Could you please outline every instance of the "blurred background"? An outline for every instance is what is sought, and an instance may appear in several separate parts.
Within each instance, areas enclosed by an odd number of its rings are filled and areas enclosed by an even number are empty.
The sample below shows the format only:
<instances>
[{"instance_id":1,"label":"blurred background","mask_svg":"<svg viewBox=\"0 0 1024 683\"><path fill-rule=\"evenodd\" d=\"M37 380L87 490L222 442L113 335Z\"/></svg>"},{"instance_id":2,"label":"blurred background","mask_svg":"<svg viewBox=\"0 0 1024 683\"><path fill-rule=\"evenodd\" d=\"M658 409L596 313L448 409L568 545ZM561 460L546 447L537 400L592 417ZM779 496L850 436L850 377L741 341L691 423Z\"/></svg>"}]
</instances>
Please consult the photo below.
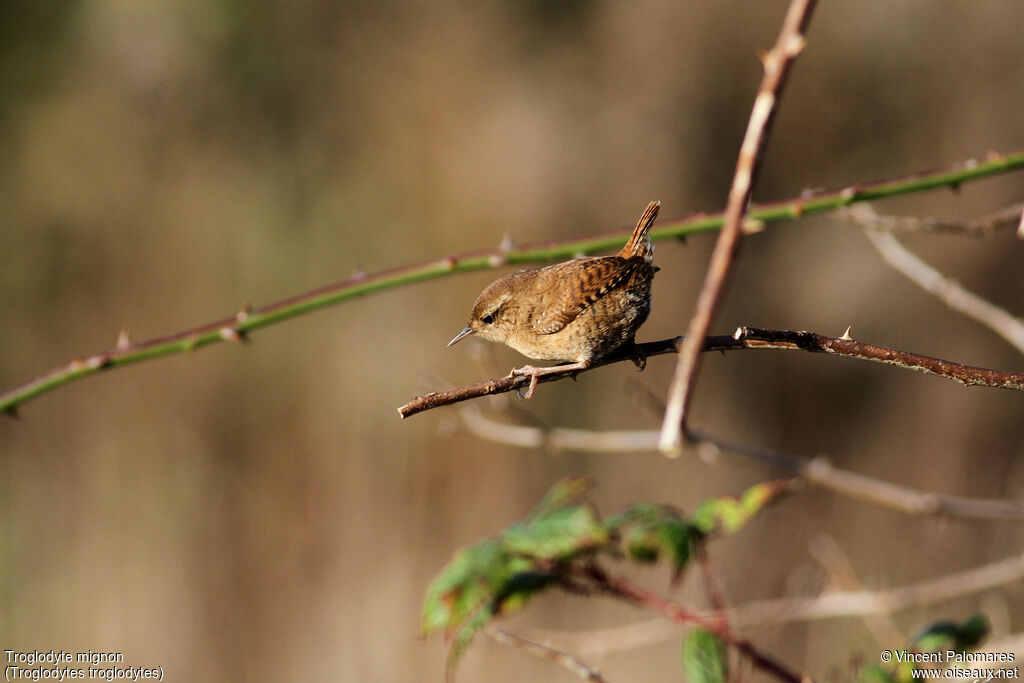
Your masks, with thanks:
<instances>
[{"instance_id":1,"label":"blurred background","mask_svg":"<svg viewBox=\"0 0 1024 683\"><path fill-rule=\"evenodd\" d=\"M11 0L0 5L0 383L5 390L74 357L112 347L122 327L137 341L182 329L366 271L514 241L555 240L631 226L649 199L661 199L663 218L722 209L761 70L756 55L772 46L786 3L538 1L438 2ZM19 420L0 420L0 640L4 648L120 651L130 665L164 666L167 680L443 681L444 642L417 637L425 587L455 551L522 517L558 477L587 474L598 483L592 498L606 514L639 500L671 502L686 509L774 475L726 458L709 464L690 451L674 462L651 452L605 454L516 449L470 436L451 407L400 422L394 409L418 393L507 372L522 356L472 340L446 350L482 287L506 270L445 278L364 298L257 332L248 347L226 344L117 370L66 387L23 405ZM767 200L925 169L1024 145L1024 5L1017 2L939 3L821 3L784 97L754 199ZM836 465L926 491L993 498L1024 495L1024 397L882 366L807 354L760 352L707 357L691 424L724 438L807 455L828 454ZM993 333L951 311L884 265L857 228L827 216L773 225L745 242L715 333L746 325L841 333L852 323L854 338L976 365L1020 370L1021 355ZM812 548L830 538L868 589L900 586L1018 554L1024 537L1020 523L922 519L811 488L769 510L739 534L711 546L712 562L728 604L816 592L826 580ZM627 363L540 388L535 400L480 402L497 419L606 430L656 428L661 419L645 396L664 396L675 362L661 356L641 374ZM909 235L903 242L942 271L1017 316L1024 312L1024 245L1006 230L986 239ZM760 648L818 677L843 677L855 661L875 662L883 644L857 619L749 628ZM653 315L638 337L646 341L683 334L715 235L658 245ZM879 213L956 218L980 216L1022 199L1022 175L1013 175L877 204ZM605 601L549 595L510 624L574 631L648 621L653 616ZM984 608L1000 636L1024 629L1024 595L1013 586L893 617L904 635L938 617L962 618ZM573 680L554 665L480 638L458 672L462 681ZM612 681L676 681L679 638L590 659ZM707 605L700 587L688 584L673 596L693 606ZM649 587L668 591L665 572L634 574Z\"/></svg>"}]
</instances>

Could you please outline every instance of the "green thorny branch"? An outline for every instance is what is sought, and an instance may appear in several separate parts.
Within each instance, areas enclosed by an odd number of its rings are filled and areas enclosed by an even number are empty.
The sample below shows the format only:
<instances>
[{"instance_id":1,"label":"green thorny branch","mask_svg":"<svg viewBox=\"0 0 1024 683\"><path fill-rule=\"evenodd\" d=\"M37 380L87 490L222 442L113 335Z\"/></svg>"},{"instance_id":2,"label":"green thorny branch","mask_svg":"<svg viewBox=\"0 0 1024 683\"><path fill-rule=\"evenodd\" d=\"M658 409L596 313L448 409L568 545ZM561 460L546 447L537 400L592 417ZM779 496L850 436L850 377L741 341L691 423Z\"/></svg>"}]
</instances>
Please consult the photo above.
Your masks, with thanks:
<instances>
[{"instance_id":1,"label":"green thorny branch","mask_svg":"<svg viewBox=\"0 0 1024 683\"><path fill-rule=\"evenodd\" d=\"M71 361L0 395L0 411L11 413L23 402L79 379L113 368L177 353L188 352L221 341L242 341L255 330L350 299L451 274L512 265L546 263L611 250L620 246L627 232L621 230L573 240L517 246L506 242L497 247L469 252L368 274L358 273L349 279L310 291L258 308L246 307L236 315L186 330L140 342L132 342L122 333L115 348ZM990 153L982 159L969 160L944 168L920 172L896 178L852 185L839 190L807 191L798 197L751 206L747 220L765 223L838 209L858 202L881 199L943 187L957 188L960 184L1024 168L1023 148L1006 153ZM718 230L723 223L723 213L700 214L664 222L650 233L653 239L681 238L693 234Z\"/></svg>"}]
</instances>

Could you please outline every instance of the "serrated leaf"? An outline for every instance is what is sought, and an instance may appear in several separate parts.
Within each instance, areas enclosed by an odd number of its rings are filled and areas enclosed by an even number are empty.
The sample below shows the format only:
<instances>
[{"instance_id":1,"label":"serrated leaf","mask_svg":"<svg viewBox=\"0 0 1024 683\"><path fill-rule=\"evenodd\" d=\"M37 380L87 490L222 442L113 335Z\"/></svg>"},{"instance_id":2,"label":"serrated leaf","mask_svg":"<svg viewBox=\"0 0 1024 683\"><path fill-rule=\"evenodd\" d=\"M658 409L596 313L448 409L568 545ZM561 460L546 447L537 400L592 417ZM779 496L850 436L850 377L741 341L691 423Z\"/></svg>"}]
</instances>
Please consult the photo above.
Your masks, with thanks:
<instances>
[{"instance_id":1,"label":"serrated leaf","mask_svg":"<svg viewBox=\"0 0 1024 683\"><path fill-rule=\"evenodd\" d=\"M488 623L495 617L495 611L491 605L485 605L478 610L465 621L455 634L446 660L445 677L449 683L454 680L454 676L457 665L475 635Z\"/></svg>"},{"instance_id":2,"label":"serrated leaf","mask_svg":"<svg viewBox=\"0 0 1024 683\"><path fill-rule=\"evenodd\" d=\"M526 521L512 525L500 536L506 551L546 560L561 560L607 543L609 539L609 534L592 509L582 504L549 510L538 516L532 516Z\"/></svg>"},{"instance_id":3,"label":"serrated leaf","mask_svg":"<svg viewBox=\"0 0 1024 683\"><path fill-rule=\"evenodd\" d=\"M701 628L693 628L684 640L682 650L682 664L684 673L689 683L724 683L727 679L728 672L726 650L720 639L711 631Z\"/></svg>"},{"instance_id":4,"label":"serrated leaf","mask_svg":"<svg viewBox=\"0 0 1024 683\"><path fill-rule=\"evenodd\" d=\"M448 632L457 627L467 617L493 596L495 587L502 583L504 575L510 571L508 555L496 540L486 540L457 552L452 560L432 582L428 588L422 615L422 630L425 636L442 629Z\"/></svg>"},{"instance_id":5,"label":"serrated leaf","mask_svg":"<svg viewBox=\"0 0 1024 683\"><path fill-rule=\"evenodd\" d=\"M498 615L519 608L533 595L547 587L554 580L553 565L571 560L609 544L610 535L591 507L578 501L589 487L587 479L565 479L555 484L541 502L524 521L511 525L496 539L487 539L459 551L428 587L422 615L422 629L425 636L443 630L452 640L446 671L450 680L463 653L479 630Z\"/></svg>"}]
</instances>

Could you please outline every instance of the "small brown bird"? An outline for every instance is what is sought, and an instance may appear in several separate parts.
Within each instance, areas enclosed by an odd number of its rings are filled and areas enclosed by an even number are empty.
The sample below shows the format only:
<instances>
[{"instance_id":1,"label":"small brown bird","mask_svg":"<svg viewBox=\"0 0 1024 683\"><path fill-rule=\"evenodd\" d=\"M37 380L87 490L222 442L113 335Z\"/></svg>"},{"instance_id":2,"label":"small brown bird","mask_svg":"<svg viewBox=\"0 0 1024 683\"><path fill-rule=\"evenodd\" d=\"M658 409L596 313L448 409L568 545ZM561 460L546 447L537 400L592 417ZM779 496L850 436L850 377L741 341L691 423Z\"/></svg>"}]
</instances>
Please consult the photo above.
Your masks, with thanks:
<instances>
[{"instance_id":1,"label":"small brown bird","mask_svg":"<svg viewBox=\"0 0 1024 683\"><path fill-rule=\"evenodd\" d=\"M658 215L660 202L651 202L643 213L630 239L617 255L579 258L550 266L514 272L492 283L477 297L467 326L449 342L448 347L473 333L487 340L503 343L533 359L568 363L550 367L523 366L512 370L510 376L528 376L532 379L524 398L532 397L540 376L572 370L582 370L626 343L635 346L635 333L648 317L651 307L651 284L657 268L652 265L653 247L648 233ZM637 346L637 366L644 368L645 358Z\"/></svg>"}]
</instances>

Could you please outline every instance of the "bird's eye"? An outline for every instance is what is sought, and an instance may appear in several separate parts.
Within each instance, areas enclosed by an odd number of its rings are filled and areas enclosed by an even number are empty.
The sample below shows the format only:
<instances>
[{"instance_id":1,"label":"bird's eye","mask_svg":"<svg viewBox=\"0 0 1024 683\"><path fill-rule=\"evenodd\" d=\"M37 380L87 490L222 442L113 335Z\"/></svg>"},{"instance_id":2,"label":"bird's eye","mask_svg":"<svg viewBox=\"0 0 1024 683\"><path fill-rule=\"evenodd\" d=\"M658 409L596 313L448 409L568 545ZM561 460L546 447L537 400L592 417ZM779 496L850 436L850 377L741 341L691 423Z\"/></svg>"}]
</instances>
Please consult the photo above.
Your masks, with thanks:
<instances>
[{"instance_id":1,"label":"bird's eye","mask_svg":"<svg viewBox=\"0 0 1024 683\"><path fill-rule=\"evenodd\" d=\"M488 314L480 318L482 322L489 325L494 323L494 319L493 315L489 314Z\"/></svg>"}]
</instances>

